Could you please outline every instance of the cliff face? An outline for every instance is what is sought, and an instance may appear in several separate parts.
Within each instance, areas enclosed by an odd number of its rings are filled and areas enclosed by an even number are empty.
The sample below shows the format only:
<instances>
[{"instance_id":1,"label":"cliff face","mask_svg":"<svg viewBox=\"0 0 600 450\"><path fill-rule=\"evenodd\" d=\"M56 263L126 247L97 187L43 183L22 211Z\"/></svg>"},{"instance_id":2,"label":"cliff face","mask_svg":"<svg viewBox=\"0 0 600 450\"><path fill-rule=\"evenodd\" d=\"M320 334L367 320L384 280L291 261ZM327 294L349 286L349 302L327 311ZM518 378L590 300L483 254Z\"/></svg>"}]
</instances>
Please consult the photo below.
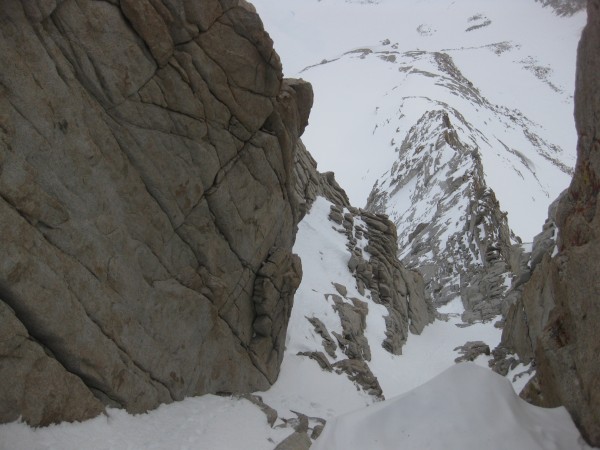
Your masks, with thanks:
<instances>
[{"instance_id":1,"label":"cliff face","mask_svg":"<svg viewBox=\"0 0 600 450\"><path fill-rule=\"evenodd\" d=\"M588 23L581 38L578 54L575 102L575 116L578 135L577 163L573 180L565 195L561 198L556 213L556 223L558 227L558 252L553 258L547 253L536 266L530 281L524 286L522 298L514 305L503 335L503 344L515 350L522 356L528 357L528 348L532 349L537 366L537 376L525 393L536 402L550 406L562 404L568 409L585 438L594 446L600 446L600 363L597 356L600 350L597 327L600 320L600 178L600 0L589 0L588 5Z\"/></svg>"},{"instance_id":2,"label":"cliff face","mask_svg":"<svg viewBox=\"0 0 600 450\"><path fill-rule=\"evenodd\" d=\"M138 412L190 395L263 389L275 381L281 362L288 317L301 275L300 261L291 251L300 214L292 167L297 141L305 126L312 101L311 86L297 80L283 80L279 59L253 7L243 0L131 0L111 1L66 0L4 1L0 13L0 313L0 422L22 418L34 426L96 416L107 404Z\"/></svg>"}]
</instances>

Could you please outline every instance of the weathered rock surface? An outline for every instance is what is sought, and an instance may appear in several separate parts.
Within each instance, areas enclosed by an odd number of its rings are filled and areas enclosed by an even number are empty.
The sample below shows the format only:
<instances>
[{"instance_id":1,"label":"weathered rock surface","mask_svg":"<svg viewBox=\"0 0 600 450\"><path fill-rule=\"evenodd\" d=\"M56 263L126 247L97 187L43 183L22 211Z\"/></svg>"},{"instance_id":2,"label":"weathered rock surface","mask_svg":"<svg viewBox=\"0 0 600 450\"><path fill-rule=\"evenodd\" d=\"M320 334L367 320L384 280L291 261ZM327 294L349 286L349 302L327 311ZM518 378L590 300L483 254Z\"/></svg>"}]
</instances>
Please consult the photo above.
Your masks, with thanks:
<instances>
[{"instance_id":1,"label":"weathered rock surface","mask_svg":"<svg viewBox=\"0 0 600 450\"><path fill-rule=\"evenodd\" d=\"M323 347L329 356L335 359L337 346L326 327L321 320L315 317L307 317L307 320L312 324L314 328L316 333L320 335L323 339L322 343Z\"/></svg>"},{"instance_id":2,"label":"weathered rock surface","mask_svg":"<svg viewBox=\"0 0 600 450\"><path fill-rule=\"evenodd\" d=\"M378 399L384 398L381 386L369 367L373 345L381 346L392 354L400 354L410 332L420 334L425 326L434 320L435 311L429 297L425 295L424 281L419 273L406 269L397 258L398 239L395 225L383 214L372 213L351 206L345 193L335 180L333 173L320 174L316 163L300 142L297 149L295 166L296 180L295 191L303 212L308 211L317 196L322 196L331 202L329 217L333 229L345 236L348 255L347 269L354 277L356 290L364 300L349 295L349 287L332 280L331 291L325 294L325 298L331 301L333 310L339 318L343 332L329 331L319 317L306 317L317 335L321 337L322 348L299 353L316 361L322 369L346 375L362 389ZM369 313L367 298L387 308L387 314L384 318L386 326L386 339L382 342L370 342L365 335L366 319Z\"/></svg>"},{"instance_id":3,"label":"weathered rock surface","mask_svg":"<svg viewBox=\"0 0 600 450\"><path fill-rule=\"evenodd\" d=\"M21 417L33 426L94 416L108 403L137 413L186 396L212 392L245 392L267 388L276 379L282 357L287 321L301 273L300 262L291 252L297 223L303 211L297 194L294 167L298 137L306 125L312 101L311 86L299 80L283 80L279 59L253 7L243 0L128 0L104 2L82 0L36 1L6 0L0 9L0 345L0 422Z\"/></svg>"},{"instance_id":4,"label":"weathered rock surface","mask_svg":"<svg viewBox=\"0 0 600 450\"><path fill-rule=\"evenodd\" d=\"M440 306L460 296L465 309L462 321L469 322L489 320L500 314L507 279L510 275L513 256L513 235L493 191L487 186L480 154L461 130L469 129L470 125L459 112L446 105L447 109L427 111L410 130L399 149L398 160L387 175L375 185L368 199L367 210L391 213L396 225L403 233L400 237L400 258L406 266L417 270L423 275L426 293ZM469 95L482 105L487 105L487 100L480 95L457 70L449 56L439 53L438 58L459 87L457 95Z\"/></svg>"},{"instance_id":5,"label":"weathered rock surface","mask_svg":"<svg viewBox=\"0 0 600 450\"><path fill-rule=\"evenodd\" d=\"M598 326L600 318L600 176L600 0L588 0L588 23L583 33L578 50L575 102L575 116L578 135L577 160L573 181L559 203L556 218L558 229L558 253L553 257L545 253L524 288L522 297L513 308L520 312L508 317L503 337L503 344L516 350L523 359L534 357L537 368L536 376L525 389L526 397L534 402L549 406L563 405L568 409L583 435L590 444L600 447L600 372Z\"/></svg>"},{"instance_id":6,"label":"weathered rock surface","mask_svg":"<svg viewBox=\"0 0 600 450\"><path fill-rule=\"evenodd\" d=\"M454 361L457 363L469 361L473 361L479 356L483 354L490 355L490 347L482 341L467 341L464 345L454 348L454 351L458 351L461 356L457 357Z\"/></svg>"},{"instance_id":7,"label":"weathered rock surface","mask_svg":"<svg viewBox=\"0 0 600 450\"><path fill-rule=\"evenodd\" d=\"M338 373L345 373L351 381L355 382L359 386L366 392L371 395L380 400L384 400L384 395L378 380L374 375L366 362L362 359L344 359L333 364L334 370Z\"/></svg>"},{"instance_id":8,"label":"weathered rock surface","mask_svg":"<svg viewBox=\"0 0 600 450\"><path fill-rule=\"evenodd\" d=\"M307 150L300 140L295 153L295 162L294 166L295 180L295 194L303 214L307 212L310 206L319 195L325 197L333 203L345 207L350 207L349 200L345 192L339 185L335 179L334 173L331 172L321 173L317 170L317 163Z\"/></svg>"},{"instance_id":9,"label":"weathered rock surface","mask_svg":"<svg viewBox=\"0 0 600 450\"><path fill-rule=\"evenodd\" d=\"M276 446L275 450L305 450L311 447L312 441L317 439L320 435L323 429L326 424L325 420L319 417L310 417L304 414L291 410L297 417L292 418L281 418L283 424L276 427L281 428L291 428L295 431Z\"/></svg>"},{"instance_id":10,"label":"weathered rock surface","mask_svg":"<svg viewBox=\"0 0 600 450\"><path fill-rule=\"evenodd\" d=\"M306 432L294 432L284 440L278 444L275 448L275 450L308 450L311 446L312 442L310 437L308 436Z\"/></svg>"},{"instance_id":11,"label":"weathered rock surface","mask_svg":"<svg viewBox=\"0 0 600 450\"><path fill-rule=\"evenodd\" d=\"M366 327L366 317L368 313L368 305L360 300L356 299L350 299L352 303L345 302L338 296L332 296L334 303L334 310L339 315L343 331L343 334L332 332L336 339L341 350L351 359L362 359L367 361L371 361L371 351L368 341L364 335L364 331Z\"/></svg>"},{"instance_id":12,"label":"weathered rock surface","mask_svg":"<svg viewBox=\"0 0 600 450\"><path fill-rule=\"evenodd\" d=\"M554 303L548 289L543 287L545 283L544 276L556 246L556 215L558 204L558 199L548 208L548 218L543 227L543 231L535 236L531 252L523 254L525 263L521 265L504 300L504 315L509 326L504 326L501 347L513 350L523 364L529 364L534 358L534 352L535 342L545 326ZM542 303L535 293L539 293L545 290L548 294ZM505 352L500 352L497 359L500 360L509 355ZM498 368L506 366L499 364Z\"/></svg>"},{"instance_id":13,"label":"weathered rock surface","mask_svg":"<svg viewBox=\"0 0 600 450\"><path fill-rule=\"evenodd\" d=\"M63 366L44 352L43 347L33 339L11 310L3 300L0 304L0 359L0 378L5 383L10 384L10 389L3 388L0 406L0 417L10 421L18 419L21 414L35 423L48 423L61 414L67 421L96 415L103 410L103 406L92 394L79 378L65 371ZM65 395L56 396L57 392Z\"/></svg>"},{"instance_id":14,"label":"weathered rock surface","mask_svg":"<svg viewBox=\"0 0 600 450\"><path fill-rule=\"evenodd\" d=\"M377 214L354 208L344 208L339 205L333 205L329 218L342 226L348 240L347 248L350 253L348 268L355 278L358 291L364 294L368 288L374 301L383 305L388 309L388 314L385 318L386 326L386 339L381 345L392 354L401 354L401 349L407 339L409 330L415 334L420 334L425 326L434 320L435 311L429 297L426 295L422 276L417 272L406 269L397 258L397 237L395 225L383 214ZM356 301L352 299L355 309L357 306Z\"/></svg>"}]
</instances>

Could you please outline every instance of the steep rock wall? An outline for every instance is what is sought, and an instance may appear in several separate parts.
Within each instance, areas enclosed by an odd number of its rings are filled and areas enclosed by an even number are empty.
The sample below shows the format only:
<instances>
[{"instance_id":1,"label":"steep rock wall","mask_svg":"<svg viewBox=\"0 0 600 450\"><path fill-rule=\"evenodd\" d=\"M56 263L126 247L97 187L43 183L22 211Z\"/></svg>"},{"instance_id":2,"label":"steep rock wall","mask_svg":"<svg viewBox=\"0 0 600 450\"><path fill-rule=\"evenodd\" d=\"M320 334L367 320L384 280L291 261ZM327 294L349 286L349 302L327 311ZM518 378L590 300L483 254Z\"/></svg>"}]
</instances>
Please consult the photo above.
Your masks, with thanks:
<instances>
[{"instance_id":1,"label":"steep rock wall","mask_svg":"<svg viewBox=\"0 0 600 450\"><path fill-rule=\"evenodd\" d=\"M241 392L267 388L277 377L293 295L301 276L300 261L291 251L300 214L292 168L297 140L306 124L313 97L310 86L298 80L282 80L281 63L253 7L243 0L112 0L6 0L0 9L0 309L0 422L22 418L33 425L92 417L111 404L137 413L189 395L213 392Z\"/></svg>"},{"instance_id":2,"label":"steep rock wall","mask_svg":"<svg viewBox=\"0 0 600 450\"><path fill-rule=\"evenodd\" d=\"M548 252L544 253L523 290L523 295L511 309L503 334L503 345L518 352L522 359L536 358L537 374L523 394L537 403L548 406L565 405L586 439L594 446L600 446L600 364L597 356L600 352L597 326L600 321L600 164L600 0L588 0L588 23L583 33L578 50L575 102L575 116L578 135L577 163L573 180L565 195L561 197L556 214L556 224L558 228L558 252L553 258Z\"/></svg>"}]
</instances>

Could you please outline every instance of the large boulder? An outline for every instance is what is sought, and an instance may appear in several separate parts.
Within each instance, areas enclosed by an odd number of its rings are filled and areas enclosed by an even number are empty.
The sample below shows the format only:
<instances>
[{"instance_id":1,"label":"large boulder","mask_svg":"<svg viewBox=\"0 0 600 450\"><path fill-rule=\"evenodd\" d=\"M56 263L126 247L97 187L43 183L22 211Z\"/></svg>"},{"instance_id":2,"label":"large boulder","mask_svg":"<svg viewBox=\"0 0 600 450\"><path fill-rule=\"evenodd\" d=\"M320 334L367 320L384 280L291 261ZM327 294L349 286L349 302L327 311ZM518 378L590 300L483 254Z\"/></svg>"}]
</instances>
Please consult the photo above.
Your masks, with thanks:
<instances>
[{"instance_id":1,"label":"large boulder","mask_svg":"<svg viewBox=\"0 0 600 450\"><path fill-rule=\"evenodd\" d=\"M300 261L291 251L301 210L295 190L293 166L298 139L306 125L312 101L311 86L299 80L283 80L280 62L254 8L243 0L127 0L104 2L88 0L5 0L0 9L0 292L0 423L21 417L32 425L88 418L111 404L137 413L189 395L218 392L245 392L268 388L276 379L282 358L288 317L301 274Z\"/></svg>"}]
</instances>

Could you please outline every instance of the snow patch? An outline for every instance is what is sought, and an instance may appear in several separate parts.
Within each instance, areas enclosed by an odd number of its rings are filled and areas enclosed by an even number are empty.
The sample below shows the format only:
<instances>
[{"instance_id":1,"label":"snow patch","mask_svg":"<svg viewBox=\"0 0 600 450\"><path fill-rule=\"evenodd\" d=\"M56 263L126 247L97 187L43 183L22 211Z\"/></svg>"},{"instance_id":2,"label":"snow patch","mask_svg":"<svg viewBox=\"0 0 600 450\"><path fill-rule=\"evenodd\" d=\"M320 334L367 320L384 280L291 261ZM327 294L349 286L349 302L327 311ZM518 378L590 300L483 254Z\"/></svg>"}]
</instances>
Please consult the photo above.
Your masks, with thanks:
<instances>
[{"instance_id":1,"label":"snow patch","mask_svg":"<svg viewBox=\"0 0 600 450\"><path fill-rule=\"evenodd\" d=\"M517 396L505 378L470 363L463 363L451 367L442 374L419 388L398 397L346 415L329 422L323 433L313 446L314 450L412 449L417 450L443 448L467 450L478 450L488 448L512 450L517 449L582 449L589 448L582 440L565 408L544 409L528 404Z\"/></svg>"}]
</instances>

